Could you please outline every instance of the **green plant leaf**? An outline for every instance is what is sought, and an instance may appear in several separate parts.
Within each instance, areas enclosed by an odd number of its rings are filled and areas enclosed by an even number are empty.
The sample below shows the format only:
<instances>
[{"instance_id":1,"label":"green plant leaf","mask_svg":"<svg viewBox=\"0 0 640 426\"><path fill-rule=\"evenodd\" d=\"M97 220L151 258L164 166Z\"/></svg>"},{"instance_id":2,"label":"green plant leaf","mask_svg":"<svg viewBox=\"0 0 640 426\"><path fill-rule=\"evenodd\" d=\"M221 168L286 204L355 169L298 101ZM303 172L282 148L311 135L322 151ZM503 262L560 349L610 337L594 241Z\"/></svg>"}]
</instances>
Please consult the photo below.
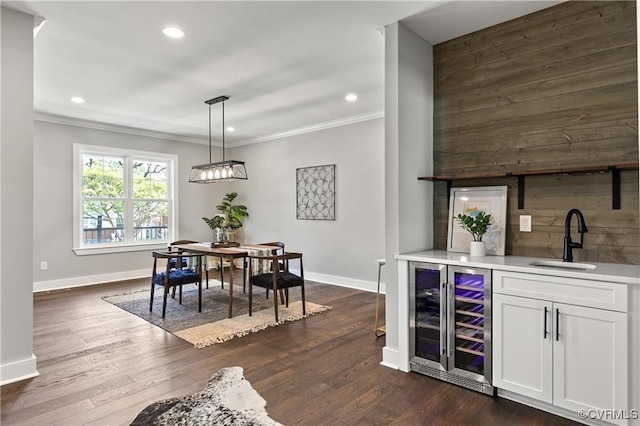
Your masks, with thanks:
<instances>
[{"instance_id":1,"label":"green plant leaf","mask_svg":"<svg viewBox=\"0 0 640 426\"><path fill-rule=\"evenodd\" d=\"M486 234L491 223L492 215L480 210L475 216L471 216L462 214L457 215L456 219L462 228L472 234L474 241L482 241L482 237Z\"/></svg>"}]
</instances>

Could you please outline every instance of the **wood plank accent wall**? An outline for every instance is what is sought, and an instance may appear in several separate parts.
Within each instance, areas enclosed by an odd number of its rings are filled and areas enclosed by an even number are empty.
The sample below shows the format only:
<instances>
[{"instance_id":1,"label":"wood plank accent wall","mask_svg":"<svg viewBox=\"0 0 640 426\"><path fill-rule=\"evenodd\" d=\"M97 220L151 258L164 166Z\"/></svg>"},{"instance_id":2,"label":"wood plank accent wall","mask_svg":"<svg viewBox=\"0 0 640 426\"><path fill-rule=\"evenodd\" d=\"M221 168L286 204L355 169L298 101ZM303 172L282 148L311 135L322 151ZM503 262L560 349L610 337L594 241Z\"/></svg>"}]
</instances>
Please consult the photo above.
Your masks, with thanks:
<instances>
[{"instance_id":1,"label":"wood plank accent wall","mask_svg":"<svg viewBox=\"0 0 640 426\"><path fill-rule=\"evenodd\" d=\"M572 166L609 165L638 162L638 105L635 1L571 1L434 46L434 175L499 171L508 172ZM515 178L453 181L453 187L501 185L509 185L506 254L562 258L565 215L572 208L579 208L584 214L589 231L585 236L585 250L574 250L575 261L589 261L640 264L640 243L638 170L621 172L621 210L611 208L611 178L608 173L576 176L558 175L526 177L525 209L517 210L517 182ZM447 235L448 197L445 183L436 181L434 195L435 249L446 249ZM533 233L519 233L519 214L532 215Z\"/></svg>"}]
</instances>

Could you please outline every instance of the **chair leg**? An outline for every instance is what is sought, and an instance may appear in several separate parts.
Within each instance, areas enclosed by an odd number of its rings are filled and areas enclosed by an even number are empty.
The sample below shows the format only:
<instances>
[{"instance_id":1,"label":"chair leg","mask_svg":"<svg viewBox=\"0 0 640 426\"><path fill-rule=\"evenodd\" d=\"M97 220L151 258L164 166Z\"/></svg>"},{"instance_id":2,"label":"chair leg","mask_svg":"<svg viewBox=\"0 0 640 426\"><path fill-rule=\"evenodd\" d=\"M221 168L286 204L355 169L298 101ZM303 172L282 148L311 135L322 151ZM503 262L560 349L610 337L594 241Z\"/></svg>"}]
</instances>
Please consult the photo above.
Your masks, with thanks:
<instances>
[{"instance_id":1,"label":"chair leg","mask_svg":"<svg viewBox=\"0 0 640 426\"><path fill-rule=\"evenodd\" d=\"M285 291L285 305L288 309L289 305L289 288L286 288Z\"/></svg>"},{"instance_id":2,"label":"chair leg","mask_svg":"<svg viewBox=\"0 0 640 426\"><path fill-rule=\"evenodd\" d=\"M224 289L224 285L223 268L223 258L220 257L219 260L219 268L220 274L221 288Z\"/></svg>"},{"instance_id":3,"label":"chair leg","mask_svg":"<svg viewBox=\"0 0 640 426\"><path fill-rule=\"evenodd\" d=\"M182 304L182 285L180 285L179 288L179 304Z\"/></svg>"},{"instance_id":4,"label":"chair leg","mask_svg":"<svg viewBox=\"0 0 640 426\"><path fill-rule=\"evenodd\" d=\"M164 288L163 305L162 316L163 320L165 318L166 310L167 299L168 291L168 287L169 286L165 285Z\"/></svg>"},{"instance_id":5,"label":"chair leg","mask_svg":"<svg viewBox=\"0 0 640 426\"><path fill-rule=\"evenodd\" d=\"M246 293L246 278L248 270L247 269L246 265L247 265L246 261L246 257L244 263L242 264L246 267L243 269L243 293ZM232 260L233 262L233 259Z\"/></svg>"},{"instance_id":6,"label":"chair leg","mask_svg":"<svg viewBox=\"0 0 640 426\"><path fill-rule=\"evenodd\" d=\"M150 296L151 294L150 301L150 307L149 312L152 312L153 305L154 293L155 286L153 282L151 283L151 287Z\"/></svg>"},{"instance_id":7,"label":"chair leg","mask_svg":"<svg viewBox=\"0 0 640 426\"><path fill-rule=\"evenodd\" d=\"M301 286L301 293L303 312L303 316L306 315L306 311L305 296L305 292L304 281Z\"/></svg>"},{"instance_id":8,"label":"chair leg","mask_svg":"<svg viewBox=\"0 0 640 426\"><path fill-rule=\"evenodd\" d=\"M202 311L202 280L200 276L200 279L198 283L198 295L199 313L203 312Z\"/></svg>"},{"instance_id":9,"label":"chair leg","mask_svg":"<svg viewBox=\"0 0 640 426\"><path fill-rule=\"evenodd\" d=\"M249 288L248 294L249 304L249 316L252 316L252 286L250 283Z\"/></svg>"},{"instance_id":10,"label":"chair leg","mask_svg":"<svg viewBox=\"0 0 640 426\"><path fill-rule=\"evenodd\" d=\"M274 303L275 317L275 321L277 322L279 321L278 316L278 302L277 293L274 289L274 298L273 296Z\"/></svg>"}]
</instances>

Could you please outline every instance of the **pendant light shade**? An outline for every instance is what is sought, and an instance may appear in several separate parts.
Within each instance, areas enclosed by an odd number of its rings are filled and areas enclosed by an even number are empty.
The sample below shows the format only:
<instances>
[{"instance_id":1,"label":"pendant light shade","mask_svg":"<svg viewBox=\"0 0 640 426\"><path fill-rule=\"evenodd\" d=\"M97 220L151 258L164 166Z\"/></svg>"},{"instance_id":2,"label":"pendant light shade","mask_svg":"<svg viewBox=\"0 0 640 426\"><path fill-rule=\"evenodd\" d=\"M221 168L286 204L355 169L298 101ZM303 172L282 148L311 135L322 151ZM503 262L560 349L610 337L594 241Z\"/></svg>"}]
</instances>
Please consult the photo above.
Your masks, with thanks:
<instances>
[{"instance_id":1,"label":"pendant light shade","mask_svg":"<svg viewBox=\"0 0 640 426\"><path fill-rule=\"evenodd\" d=\"M225 160L225 132L224 109L224 102L230 98L227 96L220 96L204 102L209 105L209 163L192 166L189 182L198 183L213 183L222 181L237 180L244 180L248 179L244 161ZM218 162L212 162L211 121L211 105L222 102L222 161Z\"/></svg>"}]
</instances>

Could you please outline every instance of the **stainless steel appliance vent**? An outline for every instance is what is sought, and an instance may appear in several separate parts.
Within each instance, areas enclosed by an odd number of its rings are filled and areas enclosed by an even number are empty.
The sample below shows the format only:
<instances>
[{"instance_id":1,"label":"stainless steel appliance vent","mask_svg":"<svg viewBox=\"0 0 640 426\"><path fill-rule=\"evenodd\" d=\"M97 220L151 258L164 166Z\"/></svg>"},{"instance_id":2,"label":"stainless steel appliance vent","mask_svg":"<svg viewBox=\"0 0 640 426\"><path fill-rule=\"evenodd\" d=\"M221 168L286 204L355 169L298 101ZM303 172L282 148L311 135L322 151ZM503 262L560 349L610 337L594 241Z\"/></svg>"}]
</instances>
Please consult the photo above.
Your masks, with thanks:
<instances>
[{"instance_id":1,"label":"stainless steel appliance vent","mask_svg":"<svg viewBox=\"0 0 640 426\"><path fill-rule=\"evenodd\" d=\"M444 371L440 369L427 366L411 361L410 364L410 370L432 377L463 387L489 395L494 395L494 388L490 385L485 384L474 379L467 378L447 371Z\"/></svg>"}]
</instances>

